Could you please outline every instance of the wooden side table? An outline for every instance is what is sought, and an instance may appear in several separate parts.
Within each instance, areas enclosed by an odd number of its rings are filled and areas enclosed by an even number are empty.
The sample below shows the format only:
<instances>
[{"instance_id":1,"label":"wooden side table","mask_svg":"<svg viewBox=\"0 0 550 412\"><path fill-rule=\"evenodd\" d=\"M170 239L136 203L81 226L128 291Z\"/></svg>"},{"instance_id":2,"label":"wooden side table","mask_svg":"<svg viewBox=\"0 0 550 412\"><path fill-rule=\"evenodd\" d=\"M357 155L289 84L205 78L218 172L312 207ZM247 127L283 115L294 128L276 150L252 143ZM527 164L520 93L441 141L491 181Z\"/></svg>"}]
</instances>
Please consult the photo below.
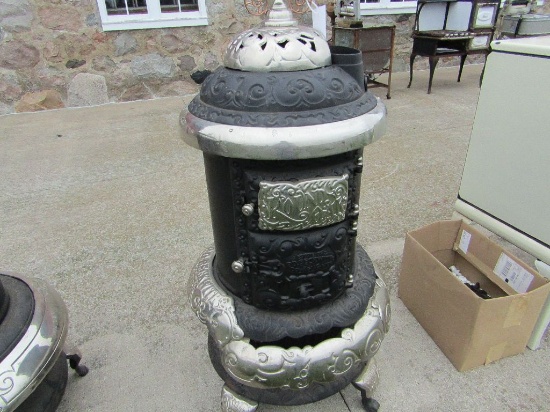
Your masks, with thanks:
<instances>
[{"instance_id":1,"label":"wooden side table","mask_svg":"<svg viewBox=\"0 0 550 412\"><path fill-rule=\"evenodd\" d=\"M360 50L362 52L363 62L367 83L373 85L370 87L386 87L387 91L386 98L391 99L391 80L394 49L395 29L395 25L380 25L376 26L368 26L360 28L346 28L333 26L332 41L334 45L350 47ZM379 82L377 79L380 75L388 72L388 79L387 83Z\"/></svg>"}]
</instances>

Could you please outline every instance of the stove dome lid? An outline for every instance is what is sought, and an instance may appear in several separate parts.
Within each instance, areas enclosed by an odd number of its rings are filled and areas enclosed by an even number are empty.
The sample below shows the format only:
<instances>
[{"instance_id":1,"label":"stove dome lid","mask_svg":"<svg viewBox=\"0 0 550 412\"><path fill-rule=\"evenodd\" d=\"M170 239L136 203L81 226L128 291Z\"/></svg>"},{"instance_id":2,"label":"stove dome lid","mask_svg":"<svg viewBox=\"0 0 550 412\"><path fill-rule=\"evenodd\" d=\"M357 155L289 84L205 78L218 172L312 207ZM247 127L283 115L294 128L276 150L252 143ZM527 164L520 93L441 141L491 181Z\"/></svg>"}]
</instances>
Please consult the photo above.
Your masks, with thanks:
<instances>
[{"instance_id":1,"label":"stove dome lid","mask_svg":"<svg viewBox=\"0 0 550 412\"><path fill-rule=\"evenodd\" d=\"M319 32L310 27L299 26L282 0L275 0L268 19L262 27L250 29L238 35L231 43L227 49L224 58L224 65L228 68L244 71L259 72L292 71L307 70L320 68L331 65L331 54L328 43L324 39Z\"/></svg>"}]
</instances>

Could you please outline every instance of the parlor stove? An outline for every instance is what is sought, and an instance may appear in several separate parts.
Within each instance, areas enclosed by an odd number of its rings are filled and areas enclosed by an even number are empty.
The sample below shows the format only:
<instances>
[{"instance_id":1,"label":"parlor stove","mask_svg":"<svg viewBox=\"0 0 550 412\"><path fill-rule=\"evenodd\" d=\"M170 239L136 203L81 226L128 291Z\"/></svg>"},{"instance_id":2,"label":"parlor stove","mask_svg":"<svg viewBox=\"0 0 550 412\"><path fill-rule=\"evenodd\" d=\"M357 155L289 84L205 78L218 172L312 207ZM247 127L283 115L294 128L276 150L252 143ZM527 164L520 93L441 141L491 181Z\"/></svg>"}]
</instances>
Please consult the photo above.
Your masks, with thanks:
<instances>
[{"instance_id":1,"label":"parlor stove","mask_svg":"<svg viewBox=\"0 0 550 412\"><path fill-rule=\"evenodd\" d=\"M89 369L80 363L80 353L67 350L65 342L68 330L68 313L64 303L57 291L44 281L27 277L12 273L0 273L0 412L54 412L62 398L67 382L67 360L79 376L85 376Z\"/></svg>"},{"instance_id":2,"label":"parlor stove","mask_svg":"<svg viewBox=\"0 0 550 412\"><path fill-rule=\"evenodd\" d=\"M390 307L386 286L376 273L367 253L356 243L363 147L379 138L384 131L386 110L380 100L366 90L360 51L343 47L331 49L314 29L298 26L282 0L276 0L263 27L248 30L237 36L226 50L223 66L206 78L199 94L182 113L181 122L184 141L203 151L215 244L203 253L192 272L191 305L200 320L207 325L209 352L213 366L225 383L222 393L222 411L254 411L259 403L282 405L300 405L326 398L352 383L362 391L364 404L369 407L377 372L372 360L389 328Z\"/></svg>"}]
</instances>

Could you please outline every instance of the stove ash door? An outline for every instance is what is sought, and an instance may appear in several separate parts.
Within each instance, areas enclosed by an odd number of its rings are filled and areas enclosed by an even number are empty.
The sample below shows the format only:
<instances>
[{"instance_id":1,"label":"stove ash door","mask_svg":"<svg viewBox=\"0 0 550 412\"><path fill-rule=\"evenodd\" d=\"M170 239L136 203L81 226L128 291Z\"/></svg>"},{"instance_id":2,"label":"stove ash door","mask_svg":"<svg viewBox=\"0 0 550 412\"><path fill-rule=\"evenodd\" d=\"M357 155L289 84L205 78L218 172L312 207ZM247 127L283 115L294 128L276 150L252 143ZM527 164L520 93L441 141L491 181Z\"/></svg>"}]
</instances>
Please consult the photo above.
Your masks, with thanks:
<instances>
[{"instance_id":1,"label":"stove ash door","mask_svg":"<svg viewBox=\"0 0 550 412\"><path fill-rule=\"evenodd\" d=\"M338 155L316 159L285 161L259 161L235 159L228 159L229 175L234 216L213 220L225 225L226 231L214 225L215 239L223 230L226 234L231 231L228 219L232 222L236 244L232 251L228 251L227 244L216 240L217 277L228 289L247 303L263 309L278 310L298 310L310 308L335 299L352 283L354 268L355 240L357 227L359 190L362 167L361 151L353 151ZM227 262L226 252L232 254L232 263Z\"/></svg>"}]
</instances>

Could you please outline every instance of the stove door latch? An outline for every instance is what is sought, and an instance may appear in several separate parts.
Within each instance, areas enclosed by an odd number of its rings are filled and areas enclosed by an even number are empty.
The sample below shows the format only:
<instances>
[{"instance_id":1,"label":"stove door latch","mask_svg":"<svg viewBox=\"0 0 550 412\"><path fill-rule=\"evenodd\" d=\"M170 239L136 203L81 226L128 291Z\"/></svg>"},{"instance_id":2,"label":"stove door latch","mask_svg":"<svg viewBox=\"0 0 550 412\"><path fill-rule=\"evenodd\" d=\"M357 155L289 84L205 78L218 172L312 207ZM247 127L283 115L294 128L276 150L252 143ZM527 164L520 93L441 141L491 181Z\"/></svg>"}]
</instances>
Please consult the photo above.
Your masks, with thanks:
<instances>
[{"instance_id":1,"label":"stove door latch","mask_svg":"<svg viewBox=\"0 0 550 412\"><path fill-rule=\"evenodd\" d=\"M254 212L254 204L252 203L248 203L244 205L243 205L241 210L243 214L244 215L248 217L251 216Z\"/></svg>"},{"instance_id":2,"label":"stove door latch","mask_svg":"<svg viewBox=\"0 0 550 412\"><path fill-rule=\"evenodd\" d=\"M245 267L245 261L242 257L232 262L231 267L232 271L236 273L241 273L244 271Z\"/></svg>"}]
</instances>

